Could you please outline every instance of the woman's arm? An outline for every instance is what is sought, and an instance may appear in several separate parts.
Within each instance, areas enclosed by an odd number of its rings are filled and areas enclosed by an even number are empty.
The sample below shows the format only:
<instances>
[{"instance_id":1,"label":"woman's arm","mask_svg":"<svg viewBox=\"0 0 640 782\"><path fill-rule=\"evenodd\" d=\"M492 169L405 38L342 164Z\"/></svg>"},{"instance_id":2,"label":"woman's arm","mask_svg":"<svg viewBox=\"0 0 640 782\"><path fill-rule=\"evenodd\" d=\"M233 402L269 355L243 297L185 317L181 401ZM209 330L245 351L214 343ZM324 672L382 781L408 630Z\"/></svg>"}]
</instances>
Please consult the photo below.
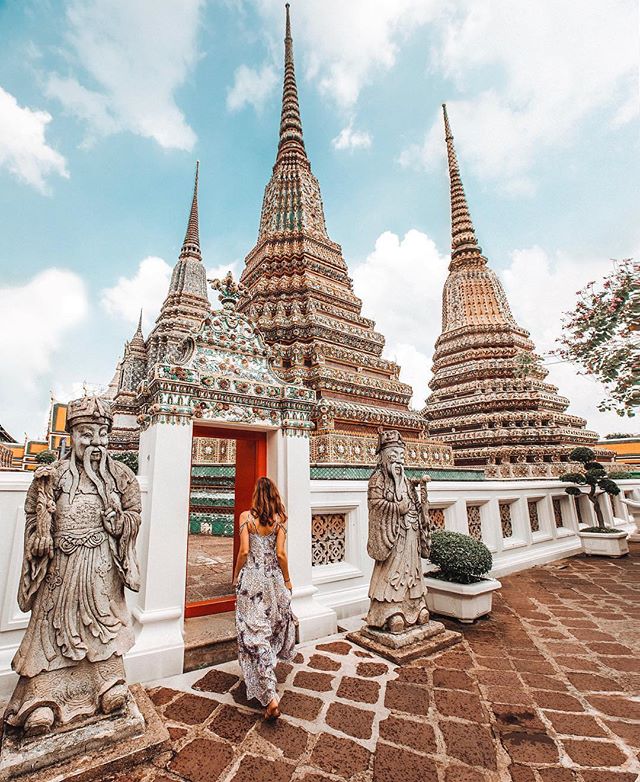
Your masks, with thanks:
<instances>
[{"instance_id":1,"label":"woman's arm","mask_svg":"<svg viewBox=\"0 0 640 782\"><path fill-rule=\"evenodd\" d=\"M276 556L283 575L286 587L290 590L292 589L288 567L288 562L286 550L286 531L283 524L279 524L276 539Z\"/></svg>"},{"instance_id":2,"label":"woman's arm","mask_svg":"<svg viewBox=\"0 0 640 782\"><path fill-rule=\"evenodd\" d=\"M247 560L249 549L249 534L247 522L248 521L249 511L244 511L240 517L240 541L238 553L233 575L233 586L237 583L239 573Z\"/></svg>"}]
</instances>

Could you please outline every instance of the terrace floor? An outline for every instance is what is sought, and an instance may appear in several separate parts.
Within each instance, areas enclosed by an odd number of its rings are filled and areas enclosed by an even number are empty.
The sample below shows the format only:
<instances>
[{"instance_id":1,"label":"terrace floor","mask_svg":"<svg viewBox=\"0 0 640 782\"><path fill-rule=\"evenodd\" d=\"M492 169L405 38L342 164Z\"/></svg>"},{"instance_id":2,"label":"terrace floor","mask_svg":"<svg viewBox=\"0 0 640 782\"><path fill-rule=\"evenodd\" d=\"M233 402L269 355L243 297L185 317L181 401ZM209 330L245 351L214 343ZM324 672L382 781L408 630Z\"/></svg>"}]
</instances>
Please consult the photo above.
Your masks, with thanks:
<instances>
[{"instance_id":1,"label":"terrace floor","mask_svg":"<svg viewBox=\"0 0 640 782\"><path fill-rule=\"evenodd\" d=\"M247 702L236 662L177 676L148 689L172 736L173 752L115 778L119 782L339 782L479 782L483 780L523 782L635 782L640 776L640 546L635 544L629 557L619 560L576 557L504 578L491 618L466 627L450 624L464 633L464 643L437 656L400 667L373 656L337 636L301 645L294 663L279 665L283 717L273 726L261 721L262 710Z\"/></svg>"}]
</instances>

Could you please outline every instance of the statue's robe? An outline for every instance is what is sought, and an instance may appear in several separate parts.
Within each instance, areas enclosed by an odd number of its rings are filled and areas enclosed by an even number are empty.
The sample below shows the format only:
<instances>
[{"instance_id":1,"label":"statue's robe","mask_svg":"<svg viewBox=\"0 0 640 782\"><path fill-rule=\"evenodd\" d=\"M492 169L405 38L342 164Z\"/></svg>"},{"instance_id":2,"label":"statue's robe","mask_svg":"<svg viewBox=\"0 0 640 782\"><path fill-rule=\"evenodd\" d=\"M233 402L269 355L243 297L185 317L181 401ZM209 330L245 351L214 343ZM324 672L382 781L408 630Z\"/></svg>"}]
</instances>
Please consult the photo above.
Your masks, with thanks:
<instances>
[{"instance_id":1,"label":"statue's robe","mask_svg":"<svg viewBox=\"0 0 640 782\"><path fill-rule=\"evenodd\" d=\"M426 588L423 577L421 557L427 557L429 553L428 533L423 524L421 508L412 485L404 478L401 501L396 499L394 479L380 466L374 472L369 480L368 495L369 529L367 552L375 561L369 590L370 604L367 621L368 626L382 628L387 620L398 613L403 617L407 626L416 624L421 609L426 608Z\"/></svg>"},{"instance_id":2,"label":"statue's robe","mask_svg":"<svg viewBox=\"0 0 640 782\"><path fill-rule=\"evenodd\" d=\"M132 620L125 600L124 587L137 591L139 587L139 573L135 549L141 511L139 487L132 470L108 456L107 463L122 510L123 533L115 537L104 526L104 505L95 486L79 465L80 480L73 501L71 495L73 479L69 460L63 460L38 470L26 498L25 550L18 599L21 610L31 612L29 624L11 665L21 677L5 713L5 719L13 726L22 725L32 711L40 706L49 706L54 712L57 724L65 724L79 717L92 715L100 710L100 697L113 686L126 683L122 656L135 644ZM31 556L32 542L37 533L37 515L43 508L43 481L47 481L47 492L55 507L51 531L54 547L53 556Z\"/></svg>"}]
</instances>

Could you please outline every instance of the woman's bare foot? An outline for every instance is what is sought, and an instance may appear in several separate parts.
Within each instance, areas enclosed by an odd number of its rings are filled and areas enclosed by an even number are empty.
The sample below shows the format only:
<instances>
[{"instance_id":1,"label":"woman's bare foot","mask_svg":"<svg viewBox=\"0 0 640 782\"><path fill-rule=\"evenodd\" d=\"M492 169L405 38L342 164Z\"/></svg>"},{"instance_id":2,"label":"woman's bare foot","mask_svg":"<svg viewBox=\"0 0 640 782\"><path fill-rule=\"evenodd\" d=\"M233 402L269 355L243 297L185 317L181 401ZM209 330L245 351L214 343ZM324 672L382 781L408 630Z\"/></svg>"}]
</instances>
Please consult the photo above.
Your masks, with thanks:
<instances>
[{"instance_id":1,"label":"woman's bare foot","mask_svg":"<svg viewBox=\"0 0 640 782\"><path fill-rule=\"evenodd\" d=\"M264 719L268 721L274 721L280 717L281 713L278 706L278 700L274 698L269 702L266 708Z\"/></svg>"}]
</instances>

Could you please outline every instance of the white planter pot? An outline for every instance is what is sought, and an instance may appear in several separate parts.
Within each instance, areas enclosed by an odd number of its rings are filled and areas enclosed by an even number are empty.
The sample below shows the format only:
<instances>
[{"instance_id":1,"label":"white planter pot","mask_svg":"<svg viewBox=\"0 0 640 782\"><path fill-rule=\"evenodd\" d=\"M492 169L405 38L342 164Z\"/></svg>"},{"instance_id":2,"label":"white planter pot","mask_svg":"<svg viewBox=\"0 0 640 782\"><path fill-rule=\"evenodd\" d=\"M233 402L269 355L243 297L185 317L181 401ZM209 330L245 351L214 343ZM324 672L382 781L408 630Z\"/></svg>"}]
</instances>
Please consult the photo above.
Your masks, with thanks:
<instances>
[{"instance_id":1,"label":"white planter pot","mask_svg":"<svg viewBox=\"0 0 640 782\"><path fill-rule=\"evenodd\" d=\"M577 532L581 539L584 552L588 555L619 557L626 555L629 551L627 540L628 536L627 532L621 531L622 532L605 533Z\"/></svg>"},{"instance_id":2,"label":"white planter pot","mask_svg":"<svg viewBox=\"0 0 640 782\"><path fill-rule=\"evenodd\" d=\"M460 584L429 577L424 577L427 588L427 603L430 613L453 617L464 623L471 623L478 618L491 612L493 592L501 587L500 581L488 578L473 584Z\"/></svg>"}]
</instances>

